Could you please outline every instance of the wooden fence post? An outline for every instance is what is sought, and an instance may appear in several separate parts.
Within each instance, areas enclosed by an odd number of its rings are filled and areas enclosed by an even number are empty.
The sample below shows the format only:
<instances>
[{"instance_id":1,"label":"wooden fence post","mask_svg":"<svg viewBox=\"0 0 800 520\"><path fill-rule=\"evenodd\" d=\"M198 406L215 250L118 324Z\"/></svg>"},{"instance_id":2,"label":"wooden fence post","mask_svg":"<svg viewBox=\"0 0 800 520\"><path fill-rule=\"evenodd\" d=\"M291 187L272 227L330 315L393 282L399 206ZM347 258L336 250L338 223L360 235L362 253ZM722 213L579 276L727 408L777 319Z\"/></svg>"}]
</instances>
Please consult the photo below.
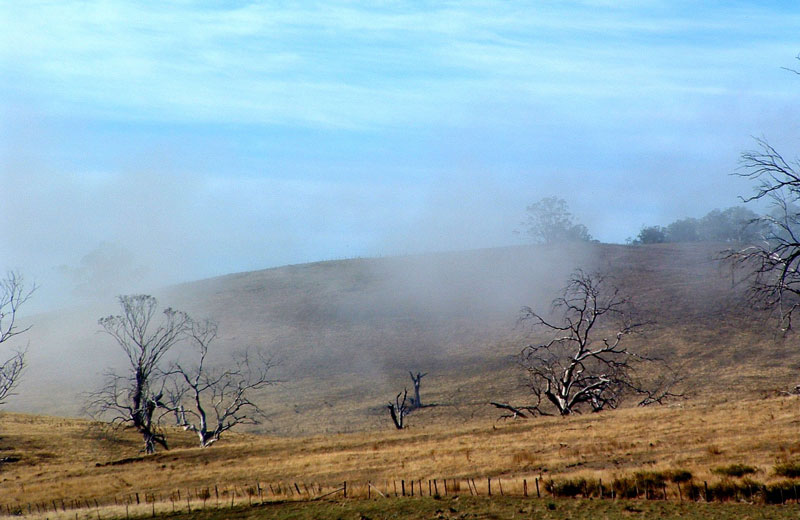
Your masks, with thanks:
<instances>
[{"instance_id":1,"label":"wooden fence post","mask_svg":"<svg viewBox=\"0 0 800 520\"><path fill-rule=\"evenodd\" d=\"M407 496L406 495L405 490L405 483L404 479L401 479L401 492L403 497Z\"/></svg>"},{"instance_id":2,"label":"wooden fence post","mask_svg":"<svg viewBox=\"0 0 800 520\"><path fill-rule=\"evenodd\" d=\"M343 486L343 494L344 498L347 498L347 481L344 481Z\"/></svg>"},{"instance_id":3,"label":"wooden fence post","mask_svg":"<svg viewBox=\"0 0 800 520\"><path fill-rule=\"evenodd\" d=\"M488 488L488 496L492 497L491 484L491 478L489 477L487 478Z\"/></svg>"},{"instance_id":4,"label":"wooden fence post","mask_svg":"<svg viewBox=\"0 0 800 520\"><path fill-rule=\"evenodd\" d=\"M709 491L707 481L704 481L705 498L706 502L710 502L709 497Z\"/></svg>"},{"instance_id":5,"label":"wooden fence post","mask_svg":"<svg viewBox=\"0 0 800 520\"><path fill-rule=\"evenodd\" d=\"M527 497L528 495L527 480L525 479L523 479L523 491L524 497Z\"/></svg>"},{"instance_id":6,"label":"wooden fence post","mask_svg":"<svg viewBox=\"0 0 800 520\"><path fill-rule=\"evenodd\" d=\"M537 498L541 498L539 484L539 478L536 478L535 481L537 496Z\"/></svg>"}]
</instances>

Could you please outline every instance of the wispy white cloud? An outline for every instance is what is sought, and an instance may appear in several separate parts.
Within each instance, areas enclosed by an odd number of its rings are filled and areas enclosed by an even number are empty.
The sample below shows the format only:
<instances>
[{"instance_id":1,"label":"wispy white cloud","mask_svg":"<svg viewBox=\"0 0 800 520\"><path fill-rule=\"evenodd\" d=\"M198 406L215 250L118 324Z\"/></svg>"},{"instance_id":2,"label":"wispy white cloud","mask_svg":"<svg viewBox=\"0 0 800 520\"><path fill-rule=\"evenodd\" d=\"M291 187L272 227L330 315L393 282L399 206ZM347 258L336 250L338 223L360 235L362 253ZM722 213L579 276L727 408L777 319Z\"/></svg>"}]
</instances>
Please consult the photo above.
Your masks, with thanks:
<instances>
[{"instance_id":1,"label":"wispy white cloud","mask_svg":"<svg viewBox=\"0 0 800 520\"><path fill-rule=\"evenodd\" d=\"M671 9L657 2L610 8L592 2L495 4L482 2L427 5L389 3L376 7L347 2L300 3L289 6L258 2L228 9L207 9L191 3L138 4L110 0L102 2L25 2L5 6L0 39L0 64L9 72L3 90L34 91L51 103L50 109L67 114L84 112L107 118L288 124L351 128L441 117L441 107L472 103L476 98L557 92L608 97L643 96L642 91L669 74L660 87L714 89L724 76L711 74L731 67L731 59L756 58L755 52L743 56L736 38L753 32L772 12L718 8L701 17L690 9ZM772 34L798 26L798 14L769 20ZM636 90L615 79L638 77Z\"/></svg>"}]
</instances>

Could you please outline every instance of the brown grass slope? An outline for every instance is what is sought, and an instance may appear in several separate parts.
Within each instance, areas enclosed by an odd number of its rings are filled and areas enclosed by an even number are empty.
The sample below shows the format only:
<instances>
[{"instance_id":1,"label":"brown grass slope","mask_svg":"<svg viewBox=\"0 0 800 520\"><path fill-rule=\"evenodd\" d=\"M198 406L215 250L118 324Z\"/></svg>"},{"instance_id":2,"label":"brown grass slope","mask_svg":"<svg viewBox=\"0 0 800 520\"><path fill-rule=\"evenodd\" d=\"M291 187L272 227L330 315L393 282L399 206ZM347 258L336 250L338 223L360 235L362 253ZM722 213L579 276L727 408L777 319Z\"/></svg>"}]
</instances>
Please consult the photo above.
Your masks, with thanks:
<instances>
[{"instance_id":1,"label":"brown grass slope","mask_svg":"<svg viewBox=\"0 0 800 520\"><path fill-rule=\"evenodd\" d=\"M545 309L575 268L608 273L658 325L645 336L634 340L642 349L684 369L691 398L702 402L753 397L794 386L800 354L794 339L776 336L773 325L741 304L742 292L732 272L714 260L723 244L668 244L648 246L577 244L564 247L528 246L407 257L332 261L236 274L175 286L157 295L162 303L220 322L219 351L255 346L269 349L282 363L275 375L286 382L266 390L259 398L271 419L256 430L291 435L388 429L390 423L383 405L409 383L408 370L430 372L423 382L423 399L442 405L409 418L412 429L492 422L499 414L487 404L491 400L512 400L523 404L527 396L518 371L508 359L533 338L515 322L521 305ZM30 339L31 368L10 409L56 415L78 415L83 401L75 395L94 387L106 366L122 366L121 354L108 337L98 333L97 317L117 311L112 294L106 302L93 308L35 317Z\"/></svg>"},{"instance_id":2,"label":"brown grass slope","mask_svg":"<svg viewBox=\"0 0 800 520\"><path fill-rule=\"evenodd\" d=\"M140 439L131 432L109 432L88 421L7 413L0 415L0 459L0 505L98 500L100 504L113 505L138 493L142 496L155 494L169 506L169 497L216 487L228 497L234 488L239 498L247 487L275 485L320 484L332 490L345 480L361 491L368 480L386 491L388 481L475 477L485 494L486 477L502 478L507 492L520 493L521 479L601 478L607 483L638 471L689 470L697 482L719 483L715 468L740 463L755 468L754 479L760 483L781 480L775 473L775 464L799 461L800 445L796 438L798 418L796 396L711 404L691 403L671 407L629 408L606 413L511 422L419 427L406 430L291 438L234 434L209 449L195 448L192 438L183 432L170 432L173 449L145 457L139 452Z\"/></svg>"}]
</instances>

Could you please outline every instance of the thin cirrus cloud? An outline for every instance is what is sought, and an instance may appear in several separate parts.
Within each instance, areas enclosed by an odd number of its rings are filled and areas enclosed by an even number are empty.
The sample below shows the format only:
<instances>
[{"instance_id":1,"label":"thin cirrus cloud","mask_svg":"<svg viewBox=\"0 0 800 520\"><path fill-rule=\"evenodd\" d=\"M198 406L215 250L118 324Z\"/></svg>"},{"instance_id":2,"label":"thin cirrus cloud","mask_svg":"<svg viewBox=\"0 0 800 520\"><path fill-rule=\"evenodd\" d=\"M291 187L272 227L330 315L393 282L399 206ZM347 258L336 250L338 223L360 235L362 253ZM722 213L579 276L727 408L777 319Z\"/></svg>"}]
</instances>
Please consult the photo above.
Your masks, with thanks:
<instances>
[{"instance_id":1,"label":"thin cirrus cloud","mask_svg":"<svg viewBox=\"0 0 800 520\"><path fill-rule=\"evenodd\" d=\"M575 95L621 99L651 85L668 92L692 80L694 89L715 89L730 76L728 69L764 55L762 49L736 49L736 39L750 36L768 18L773 31L787 30L798 17L745 9L707 9L707 16L669 8L657 1L620 9L599 8L590 3L553 3L504 5L477 3L425 5L415 8L398 3L377 10L350 3L299 4L288 8L271 4L251 4L229 9L208 9L190 3L138 5L126 2L27 2L6 8L3 63L23 85L47 98L56 112L90 112L97 117L192 121L305 124L344 128L397 123L421 118L446 120L448 107L483 97L508 97L520 102L519 93L537 96ZM618 78L637 78L637 88L619 83Z\"/></svg>"}]
</instances>

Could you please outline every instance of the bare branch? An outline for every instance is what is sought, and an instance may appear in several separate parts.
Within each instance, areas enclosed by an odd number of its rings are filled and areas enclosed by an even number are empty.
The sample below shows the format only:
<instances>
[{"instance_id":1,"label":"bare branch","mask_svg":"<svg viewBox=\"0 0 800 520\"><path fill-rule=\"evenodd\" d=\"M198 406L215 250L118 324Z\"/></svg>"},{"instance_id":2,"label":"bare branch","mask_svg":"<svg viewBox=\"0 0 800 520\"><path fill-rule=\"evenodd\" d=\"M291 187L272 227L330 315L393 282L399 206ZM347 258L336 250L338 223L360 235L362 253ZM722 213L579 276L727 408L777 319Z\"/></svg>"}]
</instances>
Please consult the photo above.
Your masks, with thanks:
<instances>
[{"instance_id":1,"label":"bare branch","mask_svg":"<svg viewBox=\"0 0 800 520\"><path fill-rule=\"evenodd\" d=\"M396 428L400 430L404 428L404 420L410 411L407 401L407 388L402 393L398 393L393 404L391 401L387 406L389 410L392 420ZM402 400L399 398L402 394Z\"/></svg>"},{"instance_id":2,"label":"bare branch","mask_svg":"<svg viewBox=\"0 0 800 520\"><path fill-rule=\"evenodd\" d=\"M189 368L176 363L170 371L170 388L165 408L174 414L177 424L186 430L197 433L201 447L208 447L217 441L223 433L240 424L257 424L265 415L261 408L250 398L252 393L277 382L269 377L271 369L275 367L275 362L261 352L244 351L235 356L231 365L226 368L212 368L207 365L207 356L211 343L217 338L217 323L208 320L201 322L192 322L188 333L198 353L198 363Z\"/></svg>"},{"instance_id":3,"label":"bare branch","mask_svg":"<svg viewBox=\"0 0 800 520\"><path fill-rule=\"evenodd\" d=\"M129 370L126 376L109 373L104 387L89 395L88 410L96 417L110 416L113 423L134 428L143 435L145 453L154 453L157 444L167 449L166 439L158 424L160 417L155 415L156 410L164 406L163 400L165 379L160 363L168 351L186 335L191 319L184 313L168 308L163 311L160 321L156 321L158 303L154 297L146 295L119 296L122 314L103 317L98 321L105 332L113 337L128 358Z\"/></svg>"},{"instance_id":4,"label":"bare branch","mask_svg":"<svg viewBox=\"0 0 800 520\"><path fill-rule=\"evenodd\" d=\"M792 330L792 317L800 305L800 209L798 205L800 198L800 163L788 161L763 139L756 139L758 149L744 152L741 157L740 168L735 174L758 182L755 194L742 200L749 201L768 200L773 212L755 220L762 231L762 238L759 242L740 249L731 249L723 252L721 258L731 264L732 268L738 268L748 273L744 279L749 285L749 299L751 304L758 308L774 311L780 319L782 330L787 331Z\"/></svg>"},{"instance_id":5,"label":"bare branch","mask_svg":"<svg viewBox=\"0 0 800 520\"><path fill-rule=\"evenodd\" d=\"M528 385L536 401L528 406L506 408L519 417L522 410L533 414L549 414L549 408L562 415L579 413L583 407L596 411L617 407L627 392L643 393L660 402L673 395L670 384L661 392L633 378L636 364L655 360L629 350L622 344L626 337L640 332L651 323L639 318L629 298L625 297L600 274L591 274L578 270L573 274L562 296L553 301L553 314L560 316L558 323L547 319L529 307L522 308L520 320L531 324L535 330L544 330L553 334L554 338L544 343L526 346L516 357L517 363L528 373Z\"/></svg>"},{"instance_id":6,"label":"bare branch","mask_svg":"<svg viewBox=\"0 0 800 520\"><path fill-rule=\"evenodd\" d=\"M11 270L0 282L0 343L7 342L29 330L30 326L20 329L17 324L18 312L21 306L25 304L38 287L34 284L26 288L22 275ZM0 404L4 404L7 398L14 395L14 391L26 366L26 349L19 349L14 351L9 358L4 361L0 362Z\"/></svg>"}]
</instances>

